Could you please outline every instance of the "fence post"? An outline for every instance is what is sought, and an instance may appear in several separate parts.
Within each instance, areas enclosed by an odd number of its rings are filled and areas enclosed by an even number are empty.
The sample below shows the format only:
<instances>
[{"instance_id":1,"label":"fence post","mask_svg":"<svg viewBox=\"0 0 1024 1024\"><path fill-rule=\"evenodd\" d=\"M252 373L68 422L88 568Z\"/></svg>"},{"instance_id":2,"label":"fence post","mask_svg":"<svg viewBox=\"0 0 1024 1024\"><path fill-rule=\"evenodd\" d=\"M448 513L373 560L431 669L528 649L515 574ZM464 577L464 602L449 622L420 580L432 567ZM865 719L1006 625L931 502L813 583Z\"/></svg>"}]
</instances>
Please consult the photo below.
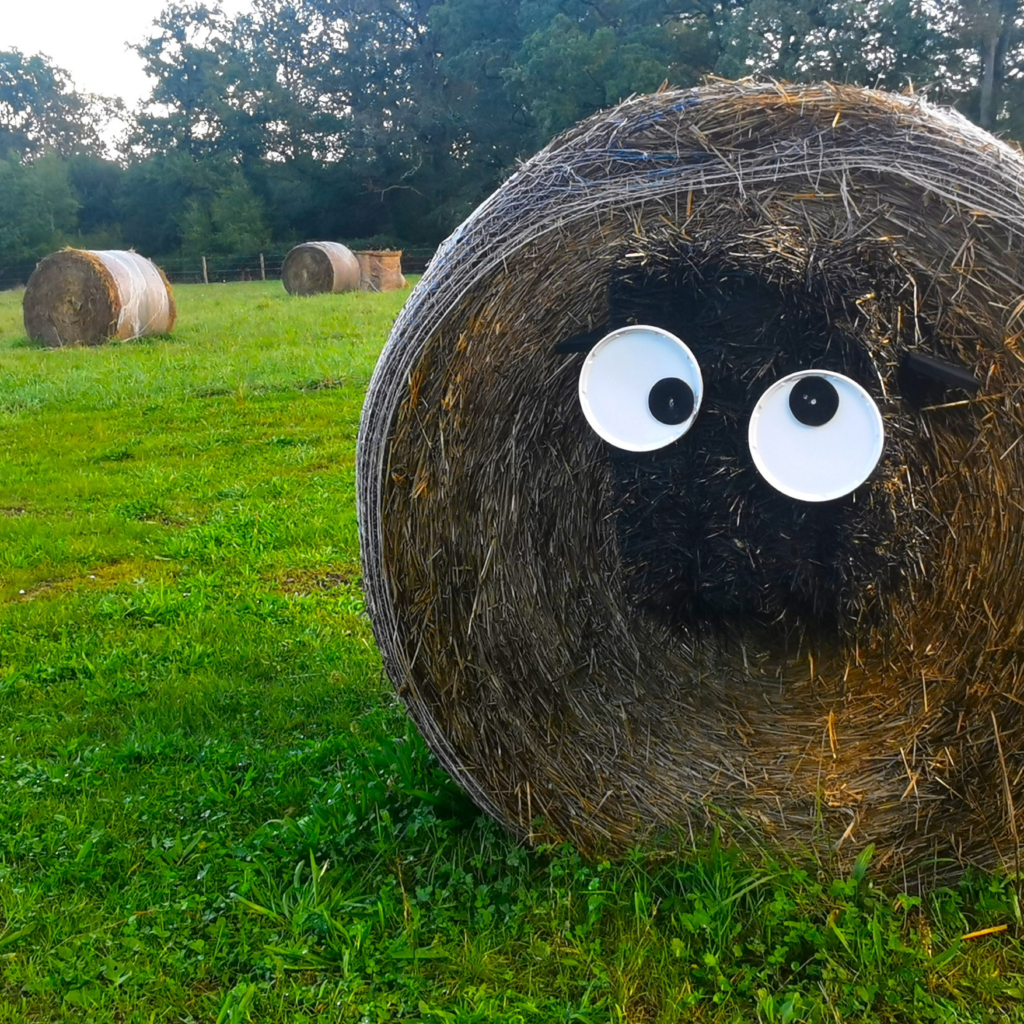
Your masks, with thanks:
<instances>
[{"instance_id":1,"label":"fence post","mask_svg":"<svg viewBox=\"0 0 1024 1024\"><path fill-rule=\"evenodd\" d=\"M202 259L203 283L207 285L209 284L207 262L207 258L203 254Z\"/></svg>"},{"instance_id":2,"label":"fence post","mask_svg":"<svg viewBox=\"0 0 1024 1024\"><path fill-rule=\"evenodd\" d=\"M266 280L266 274L264 254L261 252L259 256L260 262L261 280L265 282Z\"/></svg>"}]
</instances>

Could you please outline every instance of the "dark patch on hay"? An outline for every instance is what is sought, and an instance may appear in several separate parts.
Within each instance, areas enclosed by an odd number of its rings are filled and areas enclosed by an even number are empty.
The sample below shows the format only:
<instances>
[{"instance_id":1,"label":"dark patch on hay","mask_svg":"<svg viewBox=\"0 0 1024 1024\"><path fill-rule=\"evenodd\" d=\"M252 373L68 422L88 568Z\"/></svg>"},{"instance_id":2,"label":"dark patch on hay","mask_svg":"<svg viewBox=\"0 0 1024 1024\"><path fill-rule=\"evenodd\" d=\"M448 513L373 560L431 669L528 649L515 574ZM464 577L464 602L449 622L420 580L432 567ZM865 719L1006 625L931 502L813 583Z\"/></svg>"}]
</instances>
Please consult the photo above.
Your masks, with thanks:
<instances>
[{"instance_id":1,"label":"dark patch on hay","mask_svg":"<svg viewBox=\"0 0 1024 1024\"><path fill-rule=\"evenodd\" d=\"M938 857L931 879L955 874L963 864L1012 863L1018 830L1009 808L1024 808L1024 591L1017 582L1024 555L1021 322L1024 160L961 118L909 98L845 88L736 84L639 98L581 124L533 159L444 244L396 324L366 397L357 462L367 604L390 676L428 742L477 802L522 836L567 836L588 849L619 848L666 828L726 825L786 845L835 852L840 862L871 841L888 868ZM755 398L780 375L814 365L850 374L874 396L885 420L886 450L876 472L849 500L808 508L771 491L751 469L745 427ZM632 319L664 325L689 341L706 375L706 402L688 439L657 456L613 456L584 420L576 393L585 342L566 352L559 345ZM933 356L982 380L982 391L912 405L900 368L908 352Z\"/></svg>"},{"instance_id":2,"label":"dark patch on hay","mask_svg":"<svg viewBox=\"0 0 1024 1024\"><path fill-rule=\"evenodd\" d=\"M851 376L881 402L878 373L867 350L843 328L851 314L843 297L877 289L888 270L884 263L876 269L864 254L832 252L808 260L819 276L781 284L735 265L735 260L688 248L653 267L624 268L613 277L610 290L610 327L639 322L663 327L684 340L698 358L706 391L699 419L687 436L665 449L637 457L610 447L616 491L618 534L627 590L636 605L673 623L687 622L691 629L728 631L734 616L750 616L767 627L797 636L826 631L836 636L844 621L873 621L879 610L878 594L895 595L908 567L906 555L888 542L895 522L891 496L884 494L869 502L855 495L819 505L793 501L767 484L754 467L746 441L750 413L767 384L796 370L826 368Z\"/></svg>"},{"instance_id":3,"label":"dark patch on hay","mask_svg":"<svg viewBox=\"0 0 1024 1024\"><path fill-rule=\"evenodd\" d=\"M49 255L38 264L29 281L23 299L24 330L31 340L52 347L99 344L116 335L119 309L119 300L115 282L100 259L88 251L66 250Z\"/></svg>"}]
</instances>

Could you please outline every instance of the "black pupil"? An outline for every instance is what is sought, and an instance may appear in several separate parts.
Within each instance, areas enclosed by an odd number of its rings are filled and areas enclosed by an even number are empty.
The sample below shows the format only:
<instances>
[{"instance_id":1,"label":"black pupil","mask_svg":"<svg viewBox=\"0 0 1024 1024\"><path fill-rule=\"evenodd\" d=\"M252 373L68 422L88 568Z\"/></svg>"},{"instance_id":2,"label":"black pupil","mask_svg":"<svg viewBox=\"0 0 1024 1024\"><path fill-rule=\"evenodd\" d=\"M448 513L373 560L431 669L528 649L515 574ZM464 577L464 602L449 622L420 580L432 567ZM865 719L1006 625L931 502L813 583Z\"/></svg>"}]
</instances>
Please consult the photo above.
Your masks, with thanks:
<instances>
[{"instance_id":1,"label":"black pupil","mask_svg":"<svg viewBox=\"0 0 1024 1024\"><path fill-rule=\"evenodd\" d=\"M824 378L816 376L809 376L801 379L795 384L790 394L789 402L792 413L799 422L808 426L820 426L826 424L834 417L839 405L839 395L834 385Z\"/></svg>"},{"instance_id":2,"label":"black pupil","mask_svg":"<svg viewBox=\"0 0 1024 1024\"><path fill-rule=\"evenodd\" d=\"M654 384L649 394L649 408L653 416L662 423L674 425L684 422L691 416L694 406L694 393L688 384L679 378L667 377Z\"/></svg>"}]
</instances>

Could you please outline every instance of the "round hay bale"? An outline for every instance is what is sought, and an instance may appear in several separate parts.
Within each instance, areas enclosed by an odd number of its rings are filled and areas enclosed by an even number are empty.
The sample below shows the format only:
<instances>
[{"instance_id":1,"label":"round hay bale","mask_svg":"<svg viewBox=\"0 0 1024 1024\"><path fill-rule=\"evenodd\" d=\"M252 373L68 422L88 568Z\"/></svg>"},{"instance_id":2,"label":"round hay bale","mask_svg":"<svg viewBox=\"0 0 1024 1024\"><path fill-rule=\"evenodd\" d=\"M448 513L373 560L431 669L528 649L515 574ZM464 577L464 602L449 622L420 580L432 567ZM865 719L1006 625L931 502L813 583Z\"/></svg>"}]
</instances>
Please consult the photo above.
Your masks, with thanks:
<instances>
[{"instance_id":1,"label":"round hay bale","mask_svg":"<svg viewBox=\"0 0 1024 1024\"><path fill-rule=\"evenodd\" d=\"M28 282L23 299L24 330L32 341L54 347L73 345L95 345L108 340L128 340L143 336L171 332L176 320L176 308L170 285L162 271L148 259L132 251L88 251L69 248L52 254L40 261Z\"/></svg>"},{"instance_id":2,"label":"round hay bale","mask_svg":"<svg viewBox=\"0 0 1024 1024\"><path fill-rule=\"evenodd\" d=\"M288 293L306 296L317 294L342 292L360 289L360 265L352 251L342 244L333 242L307 242L292 248L286 256L282 268L282 281Z\"/></svg>"},{"instance_id":3,"label":"round hay bale","mask_svg":"<svg viewBox=\"0 0 1024 1024\"><path fill-rule=\"evenodd\" d=\"M401 264L402 251L357 251L355 254L359 262L361 278L359 287L364 291L379 292L404 289L408 284L402 273Z\"/></svg>"},{"instance_id":4,"label":"round hay bale","mask_svg":"<svg viewBox=\"0 0 1024 1024\"><path fill-rule=\"evenodd\" d=\"M726 825L792 848L836 851L841 862L872 842L888 867L934 857L933 879L972 864L1012 863L1024 808L1024 443L1024 297L1024 159L958 115L914 98L846 87L722 83L634 99L579 124L527 163L444 243L398 319L369 387L359 438L357 481L367 603L389 675L430 746L480 806L521 836L568 837L588 850L615 849L662 832ZM678 367L656 384L692 382L671 441L653 451L607 442L587 417L604 415L589 387L608 335L634 324L656 329ZM840 468L850 494L768 478L792 467L764 449L791 415L806 374L861 410L866 439L847 467L848 436L817 452L822 482ZM657 397L628 359L612 371L638 425Z\"/></svg>"}]
</instances>

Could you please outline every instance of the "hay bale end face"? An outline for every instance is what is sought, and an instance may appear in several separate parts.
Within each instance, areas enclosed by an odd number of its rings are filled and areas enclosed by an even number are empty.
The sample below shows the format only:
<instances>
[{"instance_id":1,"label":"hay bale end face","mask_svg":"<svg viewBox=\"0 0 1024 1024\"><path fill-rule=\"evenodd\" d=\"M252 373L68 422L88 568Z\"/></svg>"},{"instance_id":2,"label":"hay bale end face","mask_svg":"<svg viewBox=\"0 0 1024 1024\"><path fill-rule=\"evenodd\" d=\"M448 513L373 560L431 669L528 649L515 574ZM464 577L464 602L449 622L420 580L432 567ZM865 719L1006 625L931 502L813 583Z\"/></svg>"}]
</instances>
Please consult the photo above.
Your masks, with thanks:
<instances>
[{"instance_id":1,"label":"hay bale end face","mask_svg":"<svg viewBox=\"0 0 1024 1024\"><path fill-rule=\"evenodd\" d=\"M352 251L342 244L333 242L307 242L293 248L286 255L282 268L282 281L287 293L304 296L357 290L360 286L360 265Z\"/></svg>"},{"instance_id":2,"label":"hay bale end face","mask_svg":"<svg viewBox=\"0 0 1024 1024\"><path fill-rule=\"evenodd\" d=\"M67 249L48 256L39 263L29 280L23 299L23 316L26 333L33 341L53 347L73 345L95 345L108 340L129 340L137 337L171 332L176 319L176 308L170 285L160 269L143 256L131 251L92 251Z\"/></svg>"},{"instance_id":3,"label":"hay bale end face","mask_svg":"<svg viewBox=\"0 0 1024 1024\"><path fill-rule=\"evenodd\" d=\"M408 285L401 268L401 251L357 251L355 255L359 263L361 275L360 288L365 291L380 292L404 289Z\"/></svg>"},{"instance_id":4,"label":"hay bale end face","mask_svg":"<svg viewBox=\"0 0 1024 1024\"><path fill-rule=\"evenodd\" d=\"M431 747L477 802L520 836L569 837L589 850L616 849L661 832L730 825L790 848L827 849L843 861L871 842L888 868L931 862L927 879L955 875L963 864L1011 864L1024 826L1024 466L1020 297L1024 292L1024 159L984 131L921 100L849 87L726 84L633 99L570 130L525 165L444 243L398 319L369 386L359 437L357 482L367 604L390 677ZM778 458L779 436L807 440Z\"/></svg>"}]
</instances>

